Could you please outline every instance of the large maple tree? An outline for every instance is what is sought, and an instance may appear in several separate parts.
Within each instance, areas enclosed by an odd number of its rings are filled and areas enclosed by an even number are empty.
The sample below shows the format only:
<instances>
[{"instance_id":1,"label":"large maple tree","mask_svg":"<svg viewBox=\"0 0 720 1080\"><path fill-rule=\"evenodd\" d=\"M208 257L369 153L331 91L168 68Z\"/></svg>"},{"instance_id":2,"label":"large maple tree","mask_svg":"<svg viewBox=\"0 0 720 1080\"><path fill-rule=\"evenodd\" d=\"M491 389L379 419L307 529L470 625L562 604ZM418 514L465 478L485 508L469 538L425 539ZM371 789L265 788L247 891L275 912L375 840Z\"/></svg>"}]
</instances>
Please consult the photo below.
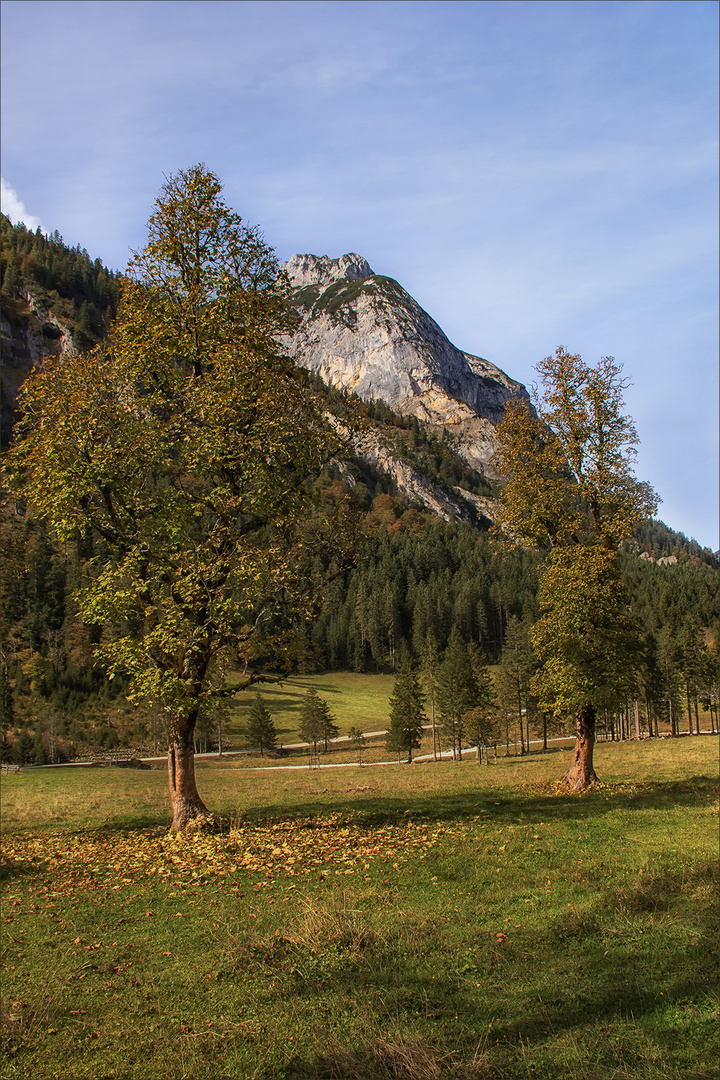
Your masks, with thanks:
<instances>
[{"instance_id":1,"label":"large maple tree","mask_svg":"<svg viewBox=\"0 0 720 1080\"><path fill-rule=\"evenodd\" d=\"M524 401L511 402L499 430L498 464L506 477L500 525L506 537L538 548L546 554L540 585L541 616L531 634L540 665L532 685L541 705L559 717L576 716L576 744L572 762L563 779L575 790L582 790L597 780L593 760L597 710L625 702L633 691L638 638L618 569L618 547L640 520L656 512L658 497L649 485L636 479L634 468L638 438L634 422L624 411L624 392L628 384L614 358L606 356L593 368L561 347L537 366L544 388L535 395L535 407Z\"/></svg>"},{"instance_id":2,"label":"large maple tree","mask_svg":"<svg viewBox=\"0 0 720 1080\"><path fill-rule=\"evenodd\" d=\"M9 463L11 480L60 538L94 533L99 557L79 601L86 620L106 627L99 655L111 675L122 670L130 677L133 698L155 701L167 720L169 779L174 831L207 811L195 782L194 733L199 715L223 692L227 665L282 653L293 616L310 611L317 591L310 548L322 540L323 528L307 528L311 510L308 481L339 445L303 375L278 348L278 337L290 328L284 276L273 253L259 233L225 205L219 178L200 164L167 179L150 220L147 246L132 259L124 284L121 312L107 344L91 352L48 362L28 380L22 395L23 418Z\"/></svg>"}]
</instances>

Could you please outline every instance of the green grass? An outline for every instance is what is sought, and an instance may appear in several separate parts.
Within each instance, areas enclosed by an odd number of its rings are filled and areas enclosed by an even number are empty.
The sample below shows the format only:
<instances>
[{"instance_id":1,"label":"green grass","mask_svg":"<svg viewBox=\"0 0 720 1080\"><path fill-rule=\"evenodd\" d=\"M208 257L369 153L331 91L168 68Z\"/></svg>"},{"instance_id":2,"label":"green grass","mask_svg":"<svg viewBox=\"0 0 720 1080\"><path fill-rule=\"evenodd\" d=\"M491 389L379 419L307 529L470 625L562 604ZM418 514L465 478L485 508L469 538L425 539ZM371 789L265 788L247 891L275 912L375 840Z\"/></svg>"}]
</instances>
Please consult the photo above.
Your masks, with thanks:
<instances>
[{"instance_id":1,"label":"green grass","mask_svg":"<svg viewBox=\"0 0 720 1080\"><path fill-rule=\"evenodd\" d=\"M343 672L321 675L295 676L280 683L260 683L240 695L233 704L228 733L233 743L242 743L239 733L256 692L262 695L275 723L279 744L299 742L300 714L304 695L313 687L327 700L331 713L336 717L340 734L345 735L353 725L363 731L385 730L389 725L389 700L395 682L392 675L367 675Z\"/></svg>"},{"instance_id":2,"label":"green grass","mask_svg":"<svg viewBox=\"0 0 720 1080\"><path fill-rule=\"evenodd\" d=\"M474 762L290 771L236 769L215 761L198 765L198 787L217 815L213 826L174 839L167 831L166 779L162 771L91 769L37 770L3 778L3 1077L242 1078L573 1078L703 1078L717 1075L717 855L718 739L702 738L598 745L596 765L604 786L582 796L569 796L556 781L568 757L564 751L480 767Z\"/></svg>"}]
</instances>

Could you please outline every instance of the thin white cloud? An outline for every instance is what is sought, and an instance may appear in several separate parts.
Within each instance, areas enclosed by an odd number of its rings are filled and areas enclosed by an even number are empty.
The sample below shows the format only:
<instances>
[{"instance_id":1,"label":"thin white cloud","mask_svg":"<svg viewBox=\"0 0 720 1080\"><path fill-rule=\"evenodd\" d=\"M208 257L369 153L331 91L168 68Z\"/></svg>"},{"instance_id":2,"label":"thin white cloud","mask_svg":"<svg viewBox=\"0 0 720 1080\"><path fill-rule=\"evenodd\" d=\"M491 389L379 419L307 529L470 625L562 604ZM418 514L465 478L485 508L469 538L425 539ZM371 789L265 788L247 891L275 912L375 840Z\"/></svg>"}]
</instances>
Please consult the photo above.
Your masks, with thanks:
<instances>
[{"instance_id":1,"label":"thin white cloud","mask_svg":"<svg viewBox=\"0 0 720 1080\"><path fill-rule=\"evenodd\" d=\"M4 178L0 178L0 205L2 212L8 216L13 223L24 222L27 228L33 231L42 226L40 220L37 216L28 213L23 203L12 188L5 182Z\"/></svg>"}]
</instances>

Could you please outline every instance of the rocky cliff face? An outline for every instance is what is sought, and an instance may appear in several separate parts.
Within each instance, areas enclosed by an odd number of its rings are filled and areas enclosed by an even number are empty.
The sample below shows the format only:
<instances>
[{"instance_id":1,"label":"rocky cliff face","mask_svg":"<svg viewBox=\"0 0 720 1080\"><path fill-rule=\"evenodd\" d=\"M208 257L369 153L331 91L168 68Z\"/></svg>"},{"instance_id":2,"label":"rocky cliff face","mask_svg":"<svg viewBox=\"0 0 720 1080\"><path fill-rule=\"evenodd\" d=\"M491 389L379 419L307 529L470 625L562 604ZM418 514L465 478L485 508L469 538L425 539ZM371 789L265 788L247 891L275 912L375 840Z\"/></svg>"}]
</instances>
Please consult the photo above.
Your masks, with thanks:
<instances>
[{"instance_id":1,"label":"rocky cliff face","mask_svg":"<svg viewBox=\"0 0 720 1080\"><path fill-rule=\"evenodd\" d=\"M413 416L432 432L450 432L455 448L474 470L491 478L497 475L490 462L496 447L495 429L510 398L527 396L525 388L488 361L456 349L437 324L394 279L375 274L365 259L353 253L334 258L297 254L285 266L293 289L292 299L299 316L298 330L282 344L295 360L333 386L355 392L364 401L382 400L397 413ZM14 416L18 388L30 370L49 355L62 356L75 350L70 329L26 294L27 316L19 322L3 321L2 421L6 434ZM493 501L460 488L439 487L398 455L390 434L367 429L354 447L357 455L391 478L394 493L443 517L468 516L469 506L477 518L493 518Z\"/></svg>"},{"instance_id":2,"label":"rocky cliff face","mask_svg":"<svg viewBox=\"0 0 720 1080\"><path fill-rule=\"evenodd\" d=\"M34 296L26 292L23 296L23 302L26 307L23 318L12 322L3 315L0 321L2 359L1 378L1 403L0 407L3 445L9 440L10 429L17 416L17 396L22 383L35 366L40 366L45 358L52 356L60 358L75 351L72 333L62 321L37 302Z\"/></svg>"},{"instance_id":3,"label":"rocky cliff face","mask_svg":"<svg viewBox=\"0 0 720 1080\"><path fill-rule=\"evenodd\" d=\"M474 468L491 476L496 474L489 463L496 446L495 427L502 418L507 401L514 397L528 397L525 388L488 361L460 350L451 343L438 325L394 279L374 274L365 258L351 253L336 259L305 254L293 256L285 265L293 290L293 301L301 317L297 331L283 343L296 361L322 377L328 384L352 391L364 400L382 400L398 413L416 416L423 424L452 431L458 451Z\"/></svg>"}]
</instances>

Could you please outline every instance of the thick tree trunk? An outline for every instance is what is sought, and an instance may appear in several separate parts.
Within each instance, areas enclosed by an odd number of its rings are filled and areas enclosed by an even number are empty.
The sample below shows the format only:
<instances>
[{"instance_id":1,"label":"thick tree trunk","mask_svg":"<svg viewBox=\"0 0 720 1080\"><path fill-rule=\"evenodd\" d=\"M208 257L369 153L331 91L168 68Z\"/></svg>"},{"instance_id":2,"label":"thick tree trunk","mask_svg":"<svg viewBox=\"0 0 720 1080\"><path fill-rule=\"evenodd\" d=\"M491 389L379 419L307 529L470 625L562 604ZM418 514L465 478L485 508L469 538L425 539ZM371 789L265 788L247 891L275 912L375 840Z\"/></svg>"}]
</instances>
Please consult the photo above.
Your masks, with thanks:
<instances>
[{"instance_id":1,"label":"thick tree trunk","mask_svg":"<svg viewBox=\"0 0 720 1080\"><path fill-rule=\"evenodd\" d=\"M168 752L168 771L170 794L173 817L171 828L173 832L182 831L190 821L207 812L207 808L200 797L196 787L194 763L194 724L189 721L175 723L171 731Z\"/></svg>"},{"instance_id":2,"label":"thick tree trunk","mask_svg":"<svg viewBox=\"0 0 720 1080\"><path fill-rule=\"evenodd\" d=\"M563 781L568 784L573 792L583 791L599 781L593 766L593 754L595 738L595 724L596 714L594 706L586 704L577 715L576 740L572 764L563 777Z\"/></svg>"}]
</instances>

